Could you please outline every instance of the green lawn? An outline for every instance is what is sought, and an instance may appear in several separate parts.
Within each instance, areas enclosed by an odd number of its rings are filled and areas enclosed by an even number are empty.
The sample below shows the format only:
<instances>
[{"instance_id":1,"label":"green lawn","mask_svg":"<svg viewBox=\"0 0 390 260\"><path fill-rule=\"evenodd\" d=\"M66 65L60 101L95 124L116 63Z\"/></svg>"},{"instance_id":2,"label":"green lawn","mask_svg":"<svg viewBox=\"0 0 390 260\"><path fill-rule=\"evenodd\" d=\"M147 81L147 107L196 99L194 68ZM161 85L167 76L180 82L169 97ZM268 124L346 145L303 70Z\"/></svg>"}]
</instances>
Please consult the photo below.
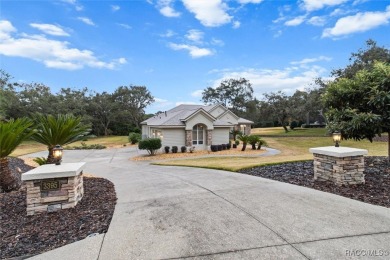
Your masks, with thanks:
<instances>
[{"instance_id":1,"label":"green lawn","mask_svg":"<svg viewBox=\"0 0 390 260\"><path fill-rule=\"evenodd\" d=\"M306 136L304 137L316 136L320 137L329 136L327 129L323 128L295 128L294 130L290 130L286 133L282 127L273 127L271 128L255 128L251 130L251 133L254 134L262 136L280 136L284 137L293 136Z\"/></svg>"},{"instance_id":2,"label":"green lawn","mask_svg":"<svg viewBox=\"0 0 390 260\"><path fill-rule=\"evenodd\" d=\"M158 165L170 165L196 167L219 169L234 171L237 171L241 169L264 165L295 161L308 160L313 158L312 154L309 152L309 148L315 147L330 146L334 145L331 137L315 137L311 136L307 137L302 137L292 136L291 138L287 137L269 137L262 135L269 145L269 147L280 150L282 154L268 157L220 157L200 158L196 159L194 158L182 160L173 160L156 163ZM343 140L340 145L342 146L367 149L370 156L387 156L387 142L375 142L371 143L366 140L361 141ZM261 128L258 132L262 132Z\"/></svg>"},{"instance_id":3,"label":"green lawn","mask_svg":"<svg viewBox=\"0 0 390 260\"><path fill-rule=\"evenodd\" d=\"M129 145L127 136L110 136L106 137L102 137L92 138L87 141L83 141L89 145L94 144L99 144L104 145L108 147L121 147L125 145ZM47 149L46 146L40 144L35 142L36 141L25 141L10 155L15 157L31 153L42 151ZM71 144L68 146L80 146L82 141L78 141Z\"/></svg>"}]
</instances>

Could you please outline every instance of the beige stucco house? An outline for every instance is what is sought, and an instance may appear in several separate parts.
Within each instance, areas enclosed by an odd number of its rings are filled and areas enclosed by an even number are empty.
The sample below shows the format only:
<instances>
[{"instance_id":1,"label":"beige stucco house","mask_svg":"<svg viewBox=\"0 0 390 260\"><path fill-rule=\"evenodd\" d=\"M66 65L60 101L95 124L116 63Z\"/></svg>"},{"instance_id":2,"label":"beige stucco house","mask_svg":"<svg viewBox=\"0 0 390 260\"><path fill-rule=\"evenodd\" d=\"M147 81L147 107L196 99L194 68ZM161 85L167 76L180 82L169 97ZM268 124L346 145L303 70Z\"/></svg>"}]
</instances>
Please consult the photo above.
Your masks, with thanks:
<instances>
[{"instance_id":1,"label":"beige stucco house","mask_svg":"<svg viewBox=\"0 0 390 260\"><path fill-rule=\"evenodd\" d=\"M154 116L142 122L142 138L161 138L163 146L185 146L190 147L194 146L199 150L206 150L210 145L229 144L229 132L233 129L238 129L246 134L250 134L251 126L254 122L244 119L237 116L223 105L218 104L216 105L203 106L201 105L180 105L172 109Z\"/></svg>"}]
</instances>

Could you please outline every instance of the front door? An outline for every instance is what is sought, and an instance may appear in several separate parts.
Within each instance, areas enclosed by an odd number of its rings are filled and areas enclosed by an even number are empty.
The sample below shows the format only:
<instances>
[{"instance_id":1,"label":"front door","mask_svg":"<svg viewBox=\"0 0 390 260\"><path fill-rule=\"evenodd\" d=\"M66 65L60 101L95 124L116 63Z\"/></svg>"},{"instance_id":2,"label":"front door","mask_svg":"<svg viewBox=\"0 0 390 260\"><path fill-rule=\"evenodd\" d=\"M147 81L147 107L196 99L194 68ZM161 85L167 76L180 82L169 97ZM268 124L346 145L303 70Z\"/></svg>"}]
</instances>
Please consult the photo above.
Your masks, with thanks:
<instances>
[{"instance_id":1,"label":"front door","mask_svg":"<svg viewBox=\"0 0 390 260\"><path fill-rule=\"evenodd\" d=\"M206 139L205 141L206 135L206 128L205 126L201 124L198 124L193 127L192 136L192 145L196 147L194 148L197 150L204 150L206 147Z\"/></svg>"}]
</instances>

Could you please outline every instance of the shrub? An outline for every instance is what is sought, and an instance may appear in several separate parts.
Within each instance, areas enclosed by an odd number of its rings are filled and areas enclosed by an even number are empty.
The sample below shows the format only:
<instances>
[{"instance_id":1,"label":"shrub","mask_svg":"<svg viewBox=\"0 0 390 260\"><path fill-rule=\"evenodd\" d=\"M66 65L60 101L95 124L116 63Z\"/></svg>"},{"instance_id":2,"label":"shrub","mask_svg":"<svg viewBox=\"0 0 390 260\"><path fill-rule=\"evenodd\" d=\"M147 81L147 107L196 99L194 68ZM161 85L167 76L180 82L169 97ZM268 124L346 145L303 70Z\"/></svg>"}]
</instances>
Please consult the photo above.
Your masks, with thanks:
<instances>
[{"instance_id":1,"label":"shrub","mask_svg":"<svg viewBox=\"0 0 390 260\"><path fill-rule=\"evenodd\" d=\"M162 147L161 140L162 139L156 138L149 138L139 141L138 148L141 150L147 150L150 155L155 155L156 151Z\"/></svg>"},{"instance_id":2,"label":"shrub","mask_svg":"<svg viewBox=\"0 0 390 260\"><path fill-rule=\"evenodd\" d=\"M189 149L190 153L193 153L195 150L195 146L194 146Z\"/></svg>"},{"instance_id":3,"label":"shrub","mask_svg":"<svg viewBox=\"0 0 390 260\"><path fill-rule=\"evenodd\" d=\"M184 153L188 150L187 149L186 146L181 146L181 152Z\"/></svg>"},{"instance_id":4,"label":"shrub","mask_svg":"<svg viewBox=\"0 0 390 260\"><path fill-rule=\"evenodd\" d=\"M222 144L221 147L222 145L222 150L226 150L227 148L226 149L226 144Z\"/></svg>"},{"instance_id":5,"label":"shrub","mask_svg":"<svg viewBox=\"0 0 390 260\"><path fill-rule=\"evenodd\" d=\"M217 145L217 149L218 151L222 151L222 145Z\"/></svg>"},{"instance_id":6,"label":"shrub","mask_svg":"<svg viewBox=\"0 0 390 260\"><path fill-rule=\"evenodd\" d=\"M211 145L210 148L212 152L217 152L218 150L218 149L217 145Z\"/></svg>"},{"instance_id":7,"label":"shrub","mask_svg":"<svg viewBox=\"0 0 390 260\"><path fill-rule=\"evenodd\" d=\"M296 121L292 121L290 124L290 129L292 130L297 127L298 127L298 123Z\"/></svg>"},{"instance_id":8,"label":"shrub","mask_svg":"<svg viewBox=\"0 0 390 260\"><path fill-rule=\"evenodd\" d=\"M34 158L33 161L37 163L37 164L41 166L42 165L46 164L47 160L47 158L43 157L36 157L38 158Z\"/></svg>"},{"instance_id":9,"label":"shrub","mask_svg":"<svg viewBox=\"0 0 390 260\"><path fill-rule=\"evenodd\" d=\"M168 155L170 148L169 146L165 146L164 149L166 154L167 153Z\"/></svg>"},{"instance_id":10,"label":"shrub","mask_svg":"<svg viewBox=\"0 0 390 260\"><path fill-rule=\"evenodd\" d=\"M106 146L99 144L91 144L89 145L84 142L81 142L81 146L72 146L74 147L69 146L65 146L64 149L67 150L82 150L99 149L105 149L106 147Z\"/></svg>"},{"instance_id":11,"label":"shrub","mask_svg":"<svg viewBox=\"0 0 390 260\"><path fill-rule=\"evenodd\" d=\"M252 150L256 150L256 145L260 139L260 137L256 135L252 135L248 137L248 143L251 144L252 148Z\"/></svg>"},{"instance_id":12,"label":"shrub","mask_svg":"<svg viewBox=\"0 0 390 260\"><path fill-rule=\"evenodd\" d=\"M235 144L237 147L240 143L240 141L238 140L237 141L236 139Z\"/></svg>"},{"instance_id":13,"label":"shrub","mask_svg":"<svg viewBox=\"0 0 390 260\"><path fill-rule=\"evenodd\" d=\"M131 132L128 137L128 139L131 144L135 144L139 142L142 138L141 134L133 132Z\"/></svg>"},{"instance_id":14,"label":"shrub","mask_svg":"<svg viewBox=\"0 0 390 260\"><path fill-rule=\"evenodd\" d=\"M258 148L256 149L260 150L262 146L268 146L267 142L265 140L261 139L258 141Z\"/></svg>"},{"instance_id":15,"label":"shrub","mask_svg":"<svg viewBox=\"0 0 390 260\"><path fill-rule=\"evenodd\" d=\"M178 147L176 146L172 146L172 153L177 153L178 151Z\"/></svg>"},{"instance_id":16,"label":"shrub","mask_svg":"<svg viewBox=\"0 0 390 260\"><path fill-rule=\"evenodd\" d=\"M230 141L227 145L226 143L226 149L230 150L231 148L231 144Z\"/></svg>"}]
</instances>

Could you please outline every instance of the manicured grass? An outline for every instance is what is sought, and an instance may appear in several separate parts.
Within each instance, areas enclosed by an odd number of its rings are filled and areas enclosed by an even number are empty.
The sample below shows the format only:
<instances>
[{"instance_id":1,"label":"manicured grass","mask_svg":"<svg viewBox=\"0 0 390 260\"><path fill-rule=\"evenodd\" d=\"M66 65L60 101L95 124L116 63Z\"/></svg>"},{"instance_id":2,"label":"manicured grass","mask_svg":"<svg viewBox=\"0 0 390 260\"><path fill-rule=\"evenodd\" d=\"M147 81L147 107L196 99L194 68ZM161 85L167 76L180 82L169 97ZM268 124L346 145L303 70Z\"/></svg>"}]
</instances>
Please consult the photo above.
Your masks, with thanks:
<instances>
[{"instance_id":1,"label":"manicured grass","mask_svg":"<svg viewBox=\"0 0 390 260\"><path fill-rule=\"evenodd\" d=\"M89 145L94 144L99 144L104 145L107 147L121 147L124 145L129 145L127 136L109 136L107 137L102 137L92 138L86 141L79 141L68 145L71 146L80 146L82 142L84 142ZM35 142L36 141L25 141L10 155L15 157L31 153L47 150L46 146L40 144Z\"/></svg>"},{"instance_id":2,"label":"manicured grass","mask_svg":"<svg viewBox=\"0 0 390 260\"><path fill-rule=\"evenodd\" d=\"M237 171L241 169L277 163L297 161L308 160L313 158L312 154L309 152L309 148L334 145L331 137L296 137L292 138L280 137L265 137L264 139L268 142L269 147L280 150L282 154L268 157L214 157L193 159L177 160L173 160L156 163L158 165L169 165L182 166L197 167L217 169L233 171ZM365 140L358 142L349 140L341 142L341 146L345 146L364 149L368 150L370 156L387 156L387 142L375 142L371 143Z\"/></svg>"},{"instance_id":3,"label":"manicured grass","mask_svg":"<svg viewBox=\"0 0 390 260\"><path fill-rule=\"evenodd\" d=\"M296 128L293 130L289 129L289 132L287 134L282 127L273 127L271 128L255 128L251 130L251 133L254 134L262 136L281 136L285 137L292 136L303 136L308 137L313 136L320 137L324 137L329 135L326 128Z\"/></svg>"}]
</instances>

